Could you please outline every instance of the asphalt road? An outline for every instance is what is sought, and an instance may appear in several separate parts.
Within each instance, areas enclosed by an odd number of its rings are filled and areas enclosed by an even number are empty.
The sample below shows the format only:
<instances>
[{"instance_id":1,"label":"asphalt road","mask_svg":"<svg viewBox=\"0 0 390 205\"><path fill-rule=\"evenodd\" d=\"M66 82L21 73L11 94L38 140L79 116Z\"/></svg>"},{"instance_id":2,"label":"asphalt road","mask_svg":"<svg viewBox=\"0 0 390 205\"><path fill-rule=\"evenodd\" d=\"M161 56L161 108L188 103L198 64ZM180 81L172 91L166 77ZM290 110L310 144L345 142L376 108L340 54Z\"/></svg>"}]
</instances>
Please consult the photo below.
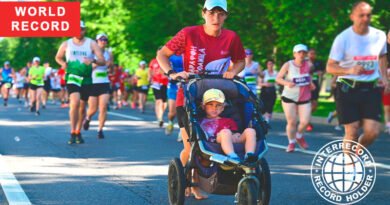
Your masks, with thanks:
<instances>
[{"instance_id":1,"label":"asphalt road","mask_svg":"<svg viewBox=\"0 0 390 205\"><path fill-rule=\"evenodd\" d=\"M13 173L29 200L33 204L164 204L168 204L167 189L167 173L169 160L178 155L183 145L176 142L177 130L170 136L166 136L161 128L154 122L155 118L151 109L144 114L128 108L113 111L109 114L105 132L106 138L102 140L97 139L97 122L93 120L90 130L81 132L87 143L80 145L70 145L66 143L69 137L68 109L61 108L57 105L49 105L46 109L41 111L41 116L36 116L13 99L8 107L0 106L0 157L4 164L0 169ZM268 135L268 141L272 146L266 156L269 163L272 176L272 189L271 204L330 204L317 194L310 179L310 167L314 154L298 152L287 153L281 148L275 147L288 145L284 132L285 123L282 119L272 121L272 129ZM384 166L377 167L377 176L375 185L370 194L357 204L387 204L390 196L390 154L388 150L390 143L390 136L383 134L369 149L375 160ZM316 152L321 147L328 142L341 138L343 132L335 131L331 125L314 124L314 131L305 135L310 146L309 150ZM198 201L192 198L186 198L186 204L233 204L234 196L226 196L210 195L208 200ZM0 204L6 204L8 199L0 192Z\"/></svg>"}]
</instances>

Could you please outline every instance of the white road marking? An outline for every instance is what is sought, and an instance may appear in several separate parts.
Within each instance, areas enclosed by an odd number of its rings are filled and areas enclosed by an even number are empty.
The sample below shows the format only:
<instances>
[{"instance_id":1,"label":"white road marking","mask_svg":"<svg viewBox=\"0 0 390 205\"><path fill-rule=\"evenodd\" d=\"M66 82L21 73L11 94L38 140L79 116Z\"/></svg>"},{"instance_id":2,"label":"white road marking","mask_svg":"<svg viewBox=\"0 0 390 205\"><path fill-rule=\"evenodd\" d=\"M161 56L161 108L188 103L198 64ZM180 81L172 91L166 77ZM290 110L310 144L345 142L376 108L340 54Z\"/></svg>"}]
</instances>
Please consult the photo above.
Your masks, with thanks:
<instances>
[{"instance_id":1,"label":"white road marking","mask_svg":"<svg viewBox=\"0 0 390 205\"><path fill-rule=\"evenodd\" d=\"M7 167L5 162L1 154L0 155L0 183L2 187L2 189L7 199L9 205L31 205L31 203L24 191L13 174L7 170Z\"/></svg>"},{"instance_id":2,"label":"white road marking","mask_svg":"<svg viewBox=\"0 0 390 205\"><path fill-rule=\"evenodd\" d=\"M115 116L124 118L134 120L143 120L143 119L138 117L127 115L122 114L113 112L107 112L107 114Z\"/></svg>"}]
</instances>

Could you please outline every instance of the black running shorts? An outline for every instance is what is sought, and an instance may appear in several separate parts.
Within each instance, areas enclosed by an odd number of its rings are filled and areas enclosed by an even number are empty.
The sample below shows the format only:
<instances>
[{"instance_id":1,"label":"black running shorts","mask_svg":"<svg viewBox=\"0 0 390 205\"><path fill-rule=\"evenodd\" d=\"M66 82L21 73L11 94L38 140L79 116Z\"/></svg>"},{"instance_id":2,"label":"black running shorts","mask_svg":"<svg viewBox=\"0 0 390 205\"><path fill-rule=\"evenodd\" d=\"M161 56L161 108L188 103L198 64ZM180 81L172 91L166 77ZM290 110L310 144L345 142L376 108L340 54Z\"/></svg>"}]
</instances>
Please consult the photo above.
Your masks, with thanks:
<instances>
[{"instance_id":1,"label":"black running shorts","mask_svg":"<svg viewBox=\"0 0 390 205\"><path fill-rule=\"evenodd\" d=\"M335 94L336 108L340 125L341 124L347 124L362 120L363 119L370 119L378 121L381 121L382 114L381 109L382 105L380 89L376 87L374 88L370 88L358 89L348 88L342 83L337 83Z\"/></svg>"}]
</instances>

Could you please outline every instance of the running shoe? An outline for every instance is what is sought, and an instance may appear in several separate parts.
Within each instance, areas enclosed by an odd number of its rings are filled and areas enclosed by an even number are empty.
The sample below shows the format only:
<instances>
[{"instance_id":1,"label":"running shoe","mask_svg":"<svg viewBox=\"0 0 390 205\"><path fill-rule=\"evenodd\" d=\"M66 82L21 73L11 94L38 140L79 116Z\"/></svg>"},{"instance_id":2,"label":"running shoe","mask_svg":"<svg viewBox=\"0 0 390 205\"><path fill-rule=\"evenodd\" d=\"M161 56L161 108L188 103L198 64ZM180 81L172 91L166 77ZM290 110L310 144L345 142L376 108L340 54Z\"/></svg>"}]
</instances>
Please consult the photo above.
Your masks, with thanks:
<instances>
[{"instance_id":1,"label":"running shoe","mask_svg":"<svg viewBox=\"0 0 390 205\"><path fill-rule=\"evenodd\" d=\"M89 129L90 121L91 120L85 119L83 125L84 130L88 130Z\"/></svg>"},{"instance_id":2,"label":"running shoe","mask_svg":"<svg viewBox=\"0 0 390 205\"><path fill-rule=\"evenodd\" d=\"M4 107L7 107L7 102L4 102Z\"/></svg>"},{"instance_id":3,"label":"running shoe","mask_svg":"<svg viewBox=\"0 0 390 205\"><path fill-rule=\"evenodd\" d=\"M131 103L131 109L136 109L136 103Z\"/></svg>"},{"instance_id":4,"label":"running shoe","mask_svg":"<svg viewBox=\"0 0 390 205\"><path fill-rule=\"evenodd\" d=\"M68 144L74 144L76 141L76 135L75 134L71 134L71 136L68 142Z\"/></svg>"},{"instance_id":5,"label":"running shoe","mask_svg":"<svg viewBox=\"0 0 390 205\"><path fill-rule=\"evenodd\" d=\"M98 131L98 139L104 139L104 135L102 130Z\"/></svg>"},{"instance_id":6,"label":"running shoe","mask_svg":"<svg viewBox=\"0 0 390 205\"><path fill-rule=\"evenodd\" d=\"M307 149L309 147L305 140L303 136L299 139L297 137L296 140L299 146L303 149Z\"/></svg>"},{"instance_id":7,"label":"running shoe","mask_svg":"<svg viewBox=\"0 0 390 205\"><path fill-rule=\"evenodd\" d=\"M309 132L311 132L313 130L313 126L310 122L306 128L306 131Z\"/></svg>"},{"instance_id":8,"label":"running shoe","mask_svg":"<svg viewBox=\"0 0 390 205\"><path fill-rule=\"evenodd\" d=\"M42 109L46 109L46 105L44 103L42 106Z\"/></svg>"},{"instance_id":9,"label":"running shoe","mask_svg":"<svg viewBox=\"0 0 390 205\"><path fill-rule=\"evenodd\" d=\"M333 116L333 112L330 112L328 115L327 119L327 123L330 124L332 121L334 117Z\"/></svg>"},{"instance_id":10,"label":"running shoe","mask_svg":"<svg viewBox=\"0 0 390 205\"><path fill-rule=\"evenodd\" d=\"M286 152L293 152L295 149L295 143L289 143L287 147Z\"/></svg>"},{"instance_id":11,"label":"running shoe","mask_svg":"<svg viewBox=\"0 0 390 205\"><path fill-rule=\"evenodd\" d=\"M258 158L259 157L254 154L254 153L249 152L248 154L247 152L244 158L244 162L249 163L253 163L257 162Z\"/></svg>"},{"instance_id":12,"label":"running shoe","mask_svg":"<svg viewBox=\"0 0 390 205\"><path fill-rule=\"evenodd\" d=\"M36 116L39 116L40 114L40 112L38 111L36 111Z\"/></svg>"},{"instance_id":13,"label":"running shoe","mask_svg":"<svg viewBox=\"0 0 390 205\"><path fill-rule=\"evenodd\" d=\"M173 124L168 124L165 130L165 134L168 135L172 134L174 126Z\"/></svg>"},{"instance_id":14,"label":"running shoe","mask_svg":"<svg viewBox=\"0 0 390 205\"><path fill-rule=\"evenodd\" d=\"M77 134L75 136L75 142L78 144L83 144L84 142L83 137L82 139L81 133Z\"/></svg>"},{"instance_id":15,"label":"running shoe","mask_svg":"<svg viewBox=\"0 0 390 205\"><path fill-rule=\"evenodd\" d=\"M162 128L163 127L164 121L160 121L159 123L159 127Z\"/></svg>"}]
</instances>

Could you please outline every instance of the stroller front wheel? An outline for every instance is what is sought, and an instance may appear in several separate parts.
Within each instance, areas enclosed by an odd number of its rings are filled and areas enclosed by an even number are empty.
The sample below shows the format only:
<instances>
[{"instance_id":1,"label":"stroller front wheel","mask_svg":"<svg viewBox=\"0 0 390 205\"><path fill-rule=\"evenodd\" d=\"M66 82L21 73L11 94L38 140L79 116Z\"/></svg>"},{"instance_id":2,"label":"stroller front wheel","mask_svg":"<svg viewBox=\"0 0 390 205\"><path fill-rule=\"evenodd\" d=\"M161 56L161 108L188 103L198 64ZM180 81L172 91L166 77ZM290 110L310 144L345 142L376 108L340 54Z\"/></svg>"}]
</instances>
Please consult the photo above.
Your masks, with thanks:
<instances>
[{"instance_id":1,"label":"stroller front wheel","mask_svg":"<svg viewBox=\"0 0 390 205\"><path fill-rule=\"evenodd\" d=\"M242 181L239 186L237 196L237 204L240 205L257 205L258 193L258 188L255 180L251 179L252 178L247 178Z\"/></svg>"},{"instance_id":2,"label":"stroller front wheel","mask_svg":"<svg viewBox=\"0 0 390 205\"><path fill-rule=\"evenodd\" d=\"M181 162L179 158L175 158L170 162L168 172L168 191L169 203L172 205L183 205L184 203L185 197L185 193L186 181L184 173L184 169Z\"/></svg>"}]
</instances>

